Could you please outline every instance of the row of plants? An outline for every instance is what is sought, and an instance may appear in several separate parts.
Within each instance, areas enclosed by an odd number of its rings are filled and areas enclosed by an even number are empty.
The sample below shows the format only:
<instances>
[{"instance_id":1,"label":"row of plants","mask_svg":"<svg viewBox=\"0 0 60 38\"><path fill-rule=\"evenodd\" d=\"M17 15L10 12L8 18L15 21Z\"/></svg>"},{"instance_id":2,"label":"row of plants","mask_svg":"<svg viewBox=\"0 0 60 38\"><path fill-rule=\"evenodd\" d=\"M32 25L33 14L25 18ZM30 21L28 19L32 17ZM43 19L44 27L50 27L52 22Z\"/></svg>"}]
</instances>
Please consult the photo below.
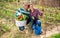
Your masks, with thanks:
<instances>
[{"instance_id":1,"label":"row of plants","mask_svg":"<svg viewBox=\"0 0 60 38\"><path fill-rule=\"evenodd\" d=\"M0 2L15 2L17 0L0 0Z\"/></svg>"},{"instance_id":2,"label":"row of plants","mask_svg":"<svg viewBox=\"0 0 60 38\"><path fill-rule=\"evenodd\" d=\"M42 7L38 7L42 12L43 10L44 16L44 18L46 22L55 23L59 23L60 21L60 10L58 8L50 7L44 7L40 6Z\"/></svg>"},{"instance_id":3,"label":"row of plants","mask_svg":"<svg viewBox=\"0 0 60 38\"><path fill-rule=\"evenodd\" d=\"M0 2L1 3L0 6L0 15L1 17L0 18L3 17L13 18L14 16L14 14L19 6L20 8L21 6L20 4L17 8L15 4L15 6L12 4L4 2L6 3L4 3Z\"/></svg>"},{"instance_id":4,"label":"row of plants","mask_svg":"<svg viewBox=\"0 0 60 38\"><path fill-rule=\"evenodd\" d=\"M9 25L10 24L10 22L8 23L9 20L10 19L14 18L14 11L11 11L11 10L14 10L14 8L13 8L14 6L12 7L12 5L10 3L2 3L0 2L1 4L0 4L0 22L2 19L6 19L7 21L6 21L6 24L2 24L2 23L0 23L0 38L4 33L7 33L11 31L11 27L10 27L11 25ZM11 5L10 7L9 5ZM11 9L12 8L12 9ZM16 10L16 9L15 10Z\"/></svg>"}]
</instances>

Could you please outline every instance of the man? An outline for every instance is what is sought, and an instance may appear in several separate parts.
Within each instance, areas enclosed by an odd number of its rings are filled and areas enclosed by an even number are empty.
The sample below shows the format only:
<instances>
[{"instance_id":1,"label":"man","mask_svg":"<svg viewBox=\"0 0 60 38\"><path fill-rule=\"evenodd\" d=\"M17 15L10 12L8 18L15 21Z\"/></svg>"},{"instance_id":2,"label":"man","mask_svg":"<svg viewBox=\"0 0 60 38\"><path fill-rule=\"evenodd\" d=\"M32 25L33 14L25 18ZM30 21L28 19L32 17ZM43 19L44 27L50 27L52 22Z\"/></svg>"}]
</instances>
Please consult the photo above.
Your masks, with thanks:
<instances>
[{"instance_id":1,"label":"man","mask_svg":"<svg viewBox=\"0 0 60 38\"><path fill-rule=\"evenodd\" d=\"M38 15L42 16L44 14L41 12L39 12L39 10L34 8L32 3L30 3L30 14L32 18L31 24L32 22L32 28L34 32L36 35L40 35L42 27L41 26L41 22L38 17Z\"/></svg>"},{"instance_id":2,"label":"man","mask_svg":"<svg viewBox=\"0 0 60 38\"><path fill-rule=\"evenodd\" d=\"M29 8L28 4L29 5L28 3L24 3L23 6L23 8L19 8L16 12L15 15L15 19L19 14L20 13L26 14L29 18L30 11L29 13L28 7ZM23 26L19 26L19 30L23 31L25 27ZM31 19L27 19L27 25L29 22L28 20L29 20Z\"/></svg>"}]
</instances>

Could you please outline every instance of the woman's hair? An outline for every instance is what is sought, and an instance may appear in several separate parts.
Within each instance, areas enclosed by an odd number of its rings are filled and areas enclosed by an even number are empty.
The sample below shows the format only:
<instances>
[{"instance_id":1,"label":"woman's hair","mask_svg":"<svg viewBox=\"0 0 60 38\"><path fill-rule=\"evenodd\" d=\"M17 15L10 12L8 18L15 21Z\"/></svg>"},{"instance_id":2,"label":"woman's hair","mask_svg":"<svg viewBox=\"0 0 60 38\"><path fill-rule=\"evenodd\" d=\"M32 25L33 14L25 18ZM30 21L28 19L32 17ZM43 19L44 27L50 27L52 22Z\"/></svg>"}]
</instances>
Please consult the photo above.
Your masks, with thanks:
<instances>
[{"instance_id":1,"label":"woman's hair","mask_svg":"<svg viewBox=\"0 0 60 38\"><path fill-rule=\"evenodd\" d=\"M28 5L28 8L30 8L30 5Z\"/></svg>"}]
</instances>

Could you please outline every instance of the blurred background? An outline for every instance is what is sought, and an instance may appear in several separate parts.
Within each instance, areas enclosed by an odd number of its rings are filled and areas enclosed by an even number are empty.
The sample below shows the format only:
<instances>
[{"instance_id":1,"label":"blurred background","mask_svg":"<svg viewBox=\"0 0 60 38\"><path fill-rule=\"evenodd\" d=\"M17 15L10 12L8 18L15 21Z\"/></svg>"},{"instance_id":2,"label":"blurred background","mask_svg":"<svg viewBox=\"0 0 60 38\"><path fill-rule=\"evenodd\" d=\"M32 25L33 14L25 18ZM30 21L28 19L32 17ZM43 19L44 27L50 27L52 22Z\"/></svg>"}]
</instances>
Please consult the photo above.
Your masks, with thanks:
<instances>
[{"instance_id":1,"label":"blurred background","mask_svg":"<svg viewBox=\"0 0 60 38\"><path fill-rule=\"evenodd\" d=\"M48 38L59 38L60 36L60 0L0 0L0 37L3 38L34 38L32 37L37 38L45 37ZM14 18L15 20L14 15L14 14L18 8L22 7L23 2L26 2L24 1L30 2L28 1L32 1L34 5L34 7L38 9L43 12L44 16L43 14L43 18L39 17L42 22L42 28L44 33L42 33L44 34L40 36L36 36L33 32L33 34L30 33L26 35L25 33L21 33L16 26L15 23ZM54 34L49 36L47 35L50 33L54 33ZM57 32L55 33L53 32Z\"/></svg>"}]
</instances>

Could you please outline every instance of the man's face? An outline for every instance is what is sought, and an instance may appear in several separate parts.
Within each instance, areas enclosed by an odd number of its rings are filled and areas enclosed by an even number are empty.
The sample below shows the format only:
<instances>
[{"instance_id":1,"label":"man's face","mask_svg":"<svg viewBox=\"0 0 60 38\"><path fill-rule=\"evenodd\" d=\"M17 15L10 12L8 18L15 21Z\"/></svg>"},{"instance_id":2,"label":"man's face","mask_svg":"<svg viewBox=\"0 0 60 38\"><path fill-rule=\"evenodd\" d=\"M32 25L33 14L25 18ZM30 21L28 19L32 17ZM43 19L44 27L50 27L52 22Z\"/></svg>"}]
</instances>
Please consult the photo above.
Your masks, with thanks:
<instances>
[{"instance_id":1,"label":"man's face","mask_svg":"<svg viewBox=\"0 0 60 38\"><path fill-rule=\"evenodd\" d=\"M26 9L28 9L28 5L24 5L24 9L28 10Z\"/></svg>"}]
</instances>

